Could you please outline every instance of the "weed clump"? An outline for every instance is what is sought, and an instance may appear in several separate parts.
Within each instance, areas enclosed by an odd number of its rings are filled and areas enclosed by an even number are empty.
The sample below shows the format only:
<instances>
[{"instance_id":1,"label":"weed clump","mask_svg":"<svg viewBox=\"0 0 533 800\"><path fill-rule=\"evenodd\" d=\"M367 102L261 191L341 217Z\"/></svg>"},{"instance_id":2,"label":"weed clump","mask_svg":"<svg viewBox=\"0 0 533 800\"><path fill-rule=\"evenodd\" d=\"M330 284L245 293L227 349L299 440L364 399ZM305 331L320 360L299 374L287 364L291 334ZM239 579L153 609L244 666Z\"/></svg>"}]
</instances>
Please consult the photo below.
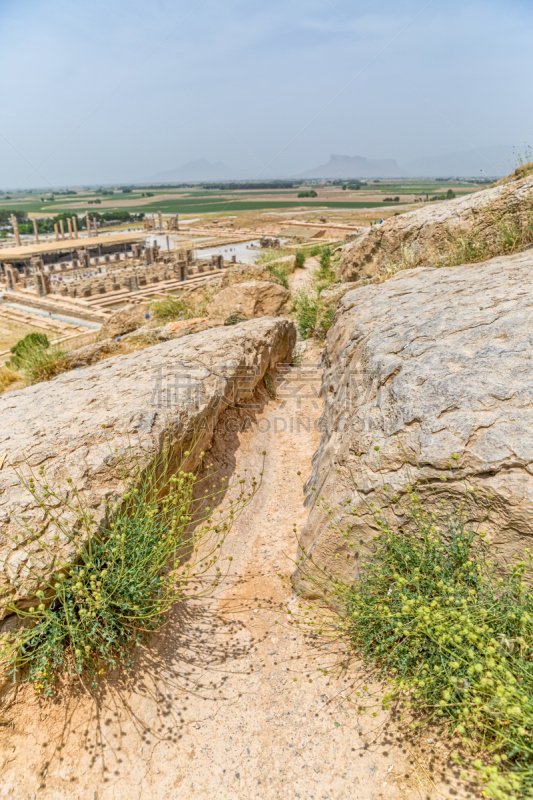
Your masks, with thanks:
<instances>
[{"instance_id":1,"label":"weed clump","mask_svg":"<svg viewBox=\"0 0 533 800\"><path fill-rule=\"evenodd\" d=\"M195 316L194 312L190 304L185 300L176 297L168 294L165 298L153 301L150 305L150 314L157 320L163 322L168 322L180 319L189 319Z\"/></svg>"},{"instance_id":2,"label":"weed clump","mask_svg":"<svg viewBox=\"0 0 533 800\"><path fill-rule=\"evenodd\" d=\"M46 334L32 332L18 342L11 348L12 357L6 366L19 372L25 380L26 386L51 379L66 370L66 354L56 345L51 345Z\"/></svg>"},{"instance_id":3,"label":"weed clump","mask_svg":"<svg viewBox=\"0 0 533 800\"><path fill-rule=\"evenodd\" d=\"M370 509L380 532L365 555L361 552L362 541L354 543L347 532L343 534L362 558L359 580L352 584L316 571L309 579L320 588L324 598L340 612L340 628L358 654L392 684L382 702L386 710L397 700L426 718L422 722L438 722L452 735L459 736L464 746L478 757L470 763L485 784L485 795L497 799L533 797L533 592L523 577L533 558L529 551L502 576L492 549L485 541L483 532L477 532L466 521L462 505L447 517L445 525L437 524L437 514L426 511L418 491L408 488L406 504L397 497L385 498L384 509ZM391 525L385 508L392 503L403 512L405 522L399 532Z\"/></svg>"},{"instance_id":4,"label":"weed clump","mask_svg":"<svg viewBox=\"0 0 533 800\"><path fill-rule=\"evenodd\" d=\"M306 258L305 252L301 251L299 251L295 254L294 265L295 269L299 268L303 268L305 264Z\"/></svg>"},{"instance_id":5,"label":"weed clump","mask_svg":"<svg viewBox=\"0 0 533 800\"><path fill-rule=\"evenodd\" d=\"M247 316L240 312L236 312L227 317L224 321L224 326L230 326L239 324L248 320Z\"/></svg>"},{"instance_id":6,"label":"weed clump","mask_svg":"<svg viewBox=\"0 0 533 800\"><path fill-rule=\"evenodd\" d=\"M46 349L50 347L50 343L48 338L45 334L37 332L32 332L16 343L10 350L12 355L10 360L12 366L16 369L21 367L26 359L29 352L37 348Z\"/></svg>"},{"instance_id":7,"label":"weed clump","mask_svg":"<svg viewBox=\"0 0 533 800\"><path fill-rule=\"evenodd\" d=\"M18 545L31 554L28 580L34 588L35 604L28 609L10 608L24 623L22 627L2 637L0 655L12 676L31 682L36 690L50 696L60 675L66 672L91 680L95 686L98 676L121 665L128 669L133 663L133 649L164 624L166 614L177 599L205 594L223 579L222 569L215 564L220 560L221 548L235 518L257 490L258 484L253 477L249 486L243 481L236 481L237 495L226 510L212 511L218 495L228 488L223 480L220 492L205 491L198 500L199 473L176 468L174 453L168 448L146 468L135 460L129 464L122 460L127 491L108 505L106 524L98 526L80 494L70 484L67 490L53 490L46 484L42 469L37 480L34 476L22 479L44 513L44 524L36 529L25 524ZM53 556L58 566L51 577L43 580L39 572L39 552ZM69 563L64 563L57 543L71 547ZM50 528L56 531L51 542ZM209 482L209 473L202 481Z\"/></svg>"},{"instance_id":8,"label":"weed clump","mask_svg":"<svg viewBox=\"0 0 533 800\"><path fill-rule=\"evenodd\" d=\"M20 375L15 370L5 364L0 367L0 393L6 390L8 386L9 386L20 379Z\"/></svg>"}]
</instances>

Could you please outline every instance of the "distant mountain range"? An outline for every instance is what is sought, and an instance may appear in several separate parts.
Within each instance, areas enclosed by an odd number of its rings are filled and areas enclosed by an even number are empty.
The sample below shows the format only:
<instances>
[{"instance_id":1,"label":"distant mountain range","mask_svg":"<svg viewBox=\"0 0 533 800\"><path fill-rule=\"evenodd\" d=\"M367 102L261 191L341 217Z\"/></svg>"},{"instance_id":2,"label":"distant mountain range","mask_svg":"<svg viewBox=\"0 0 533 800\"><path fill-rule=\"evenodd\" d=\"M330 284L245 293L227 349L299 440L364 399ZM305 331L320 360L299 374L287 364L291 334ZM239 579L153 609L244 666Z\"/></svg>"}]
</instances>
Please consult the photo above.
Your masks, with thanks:
<instances>
[{"instance_id":1,"label":"distant mountain range","mask_svg":"<svg viewBox=\"0 0 533 800\"><path fill-rule=\"evenodd\" d=\"M299 178L333 178L348 179L352 178L439 177L498 177L508 174L513 168L509 160L513 147L501 145L434 157L419 158L404 166L399 166L394 159L375 160L357 156L332 155L327 163L298 175Z\"/></svg>"},{"instance_id":2,"label":"distant mountain range","mask_svg":"<svg viewBox=\"0 0 533 800\"><path fill-rule=\"evenodd\" d=\"M327 163L299 174L297 178L338 178L343 179L348 178L399 177L403 175L395 159L374 160L359 156L332 155Z\"/></svg>"},{"instance_id":3,"label":"distant mountain range","mask_svg":"<svg viewBox=\"0 0 533 800\"><path fill-rule=\"evenodd\" d=\"M410 178L499 177L510 173L514 168L510 161L512 154L512 146L499 145L439 156L419 158L405 165L399 165L395 159L368 159L362 156L331 155L328 162L319 166L296 175L278 175L270 174L261 178L336 179L398 178L403 177ZM141 181L145 183L170 183L238 180L254 180L254 176L247 170L232 168L222 162L211 162L206 159L198 159L186 163L176 169L163 172Z\"/></svg>"}]
</instances>

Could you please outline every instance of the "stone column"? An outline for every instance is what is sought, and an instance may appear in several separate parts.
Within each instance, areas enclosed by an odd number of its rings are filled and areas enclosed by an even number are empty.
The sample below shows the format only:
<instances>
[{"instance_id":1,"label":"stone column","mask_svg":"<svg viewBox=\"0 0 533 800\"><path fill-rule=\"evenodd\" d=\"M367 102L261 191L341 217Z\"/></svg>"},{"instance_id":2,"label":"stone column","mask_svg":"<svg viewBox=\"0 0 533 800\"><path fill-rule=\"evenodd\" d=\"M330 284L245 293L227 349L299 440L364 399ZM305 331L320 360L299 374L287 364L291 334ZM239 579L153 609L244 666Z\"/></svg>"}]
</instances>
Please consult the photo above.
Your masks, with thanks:
<instances>
[{"instance_id":1,"label":"stone column","mask_svg":"<svg viewBox=\"0 0 533 800\"><path fill-rule=\"evenodd\" d=\"M5 271L7 282L7 287L9 291L15 291L15 287L16 279L14 273L14 269L12 265L5 265Z\"/></svg>"},{"instance_id":2,"label":"stone column","mask_svg":"<svg viewBox=\"0 0 533 800\"><path fill-rule=\"evenodd\" d=\"M30 275L44 268L44 263L42 259L37 256L33 256L33 258L30 258Z\"/></svg>"},{"instance_id":3,"label":"stone column","mask_svg":"<svg viewBox=\"0 0 533 800\"><path fill-rule=\"evenodd\" d=\"M47 295L46 289L45 276L43 272L39 271L35 273L35 280L37 292L40 297L43 297Z\"/></svg>"},{"instance_id":4,"label":"stone column","mask_svg":"<svg viewBox=\"0 0 533 800\"><path fill-rule=\"evenodd\" d=\"M56 241L59 241L59 236L58 227L57 223L54 223L54 229L55 233Z\"/></svg>"},{"instance_id":5,"label":"stone column","mask_svg":"<svg viewBox=\"0 0 533 800\"><path fill-rule=\"evenodd\" d=\"M62 240L65 240L65 236L64 223L62 219L60 219L59 224L60 225L61 237Z\"/></svg>"},{"instance_id":6,"label":"stone column","mask_svg":"<svg viewBox=\"0 0 533 800\"><path fill-rule=\"evenodd\" d=\"M21 246L21 242L17 219L15 215L16 214L11 214L11 220L14 234L17 246Z\"/></svg>"},{"instance_id":7,"label":"stone column","mask_svg":"<svg viewBox=\"0 0 533 800\"><path fill-rule=\"evenodd\" d=\"M162 231L163 231L163 227L162 214L159 210L158 212L159 224L159 230Z\"/></svg>"},{"instance_id":8,"label":"stone column","mask_svg":"<svg viewBox=\"0 0 533 800\"><path fill-rule=\"evenodd\" d=\"M98 224L96 218L93 218L92 223L93 221L93 226L94 236L98 236Z\"/></svg>"},{"instance_id":9,"label":"stone column","mask_svg":"<svg viewBox=\"0 0 533 800\"><path fill-rule=\"evenodd\" d=\"M86 212L86 216L87 232L88 237L91 237L91 227L89 214L90 213Z\"/></svg>"},{"instance_id":10,"label":"stone column","mask_svg":"<svg viewBox=\"0 0 533 800\"><path fill-rule=\"evenodd\" d=\"M152 228L152 229L155 233L156 228L155 221L155 216L152 212L151 216Z\"/></svg>"},{"instance_id":11,"label":"stone column","mask_svg":"<svg viewBox=\"0 0 533 800\"><path fill-rule=\"evenodd\" d=\"M67 222L69 235L69 239L73 240L73 236L72 223L70 218L67 218Z\"/></svg>"},{"instance_id":12,"label":"stone column","mask_svg":"<svg viewBox=\"0 0 533 800\"><path fill-rule=\"evenodd\" d=\"M85 250L78 250L77 253L78 259L81 264L82 268L87 268L89 265L89 255L87 251Z\"/></svg>"},{"instance_id":13,"label":"stone column","mask_svg":"<svg viewBox=\"0 0 533 800\"><path fill-rule=\"evenodd\" d=\"M77 223L77 216L75 216L72 218L72 222L74 233L75 239L78 239L79 237Z\"/></svg>"},{"instance_id":14,"label":"stone column","mask_svg":"<svg viewBox=\"0 0 533 800\"><path fill-rule=\"evenodd\" d=\"M34 232L36 243L39 243L39 235L38 231L37 222L35 218L34 217L32 221L33 223Z\"/></svg>"}]
</instances>

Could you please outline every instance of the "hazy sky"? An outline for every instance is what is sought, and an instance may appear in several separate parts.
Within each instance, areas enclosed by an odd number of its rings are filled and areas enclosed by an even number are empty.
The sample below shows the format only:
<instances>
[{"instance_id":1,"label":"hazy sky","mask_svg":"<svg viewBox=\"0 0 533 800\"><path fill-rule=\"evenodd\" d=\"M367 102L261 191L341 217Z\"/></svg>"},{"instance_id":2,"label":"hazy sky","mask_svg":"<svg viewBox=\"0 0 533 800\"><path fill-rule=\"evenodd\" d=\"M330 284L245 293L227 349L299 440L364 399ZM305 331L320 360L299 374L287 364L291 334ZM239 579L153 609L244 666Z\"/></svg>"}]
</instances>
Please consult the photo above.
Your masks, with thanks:
<instances>
[{"instance_id":1,"label":"hazy sky","mask_svg":"<svg viewBox=\"0 0 533 800\"><path fill-rule=\"evenodd\" d=\"M533 4L527 0L384 0L380 3L351 0L76 0L0 0L0 69L3 77L0 110L0 187L47 186L137 181L198 158L220 161L258 176L294 174L326 162L331 153L395 159L402 165L415 158L493 145L533 143L533 107L530 88L533 71Z\"/></svg>"}]
</instances>

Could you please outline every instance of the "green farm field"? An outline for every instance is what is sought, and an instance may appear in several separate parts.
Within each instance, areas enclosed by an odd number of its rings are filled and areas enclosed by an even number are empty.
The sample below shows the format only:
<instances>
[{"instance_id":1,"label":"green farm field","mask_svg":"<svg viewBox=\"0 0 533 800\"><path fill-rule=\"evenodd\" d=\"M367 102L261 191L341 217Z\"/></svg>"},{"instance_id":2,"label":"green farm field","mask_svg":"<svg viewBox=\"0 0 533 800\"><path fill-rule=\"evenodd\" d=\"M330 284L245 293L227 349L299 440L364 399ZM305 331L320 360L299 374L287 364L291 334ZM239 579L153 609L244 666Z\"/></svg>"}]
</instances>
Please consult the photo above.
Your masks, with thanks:
<instances>
[{"instance_id":1,"label":"green farm field","mask_svg":"<svg viewBox=\"0 0 533 800\"><path fill-rule=\"evenodd\" d=\"M320 209L342 210L375 209L391 203L390 198L398 197L402 212L416 201L425 201L436 195L442 197L450 188L457 197L479 190L480 186L472 183L445 181L397 180L363 184L359 190L342 188L340 184L328 183L308 184L291 188L251 188L221 189L203 185L150 188L137 186L128 191L115 190L112 195L100 190L79 189L68 194L35 191L0 193L0 211L17 210L36 217L51 217L60 213L82 215L85 211L100 212L115 210L149 214L160 211L166 214L225 214L258 213L262 211ZM298 197L298 192L312 190L318 193L316 197Z\"/></svg>"}]
</instances>

